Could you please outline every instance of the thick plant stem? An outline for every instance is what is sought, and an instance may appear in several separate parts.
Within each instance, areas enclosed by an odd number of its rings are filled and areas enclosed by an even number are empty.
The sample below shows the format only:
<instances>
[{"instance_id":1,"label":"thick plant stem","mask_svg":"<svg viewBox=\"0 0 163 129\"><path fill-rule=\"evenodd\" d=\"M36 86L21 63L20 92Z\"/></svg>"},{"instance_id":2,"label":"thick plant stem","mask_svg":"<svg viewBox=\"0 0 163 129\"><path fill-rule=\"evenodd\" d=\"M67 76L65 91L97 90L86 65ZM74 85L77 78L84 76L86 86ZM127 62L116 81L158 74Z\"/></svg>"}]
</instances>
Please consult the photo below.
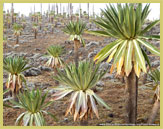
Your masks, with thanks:
<instances>
[{"instance_id":1,"label":"thick plant stem","mask_svg":"<svg viewBox=\"0 0 163 129\"><path fill-rule=\"evenodd\" d=\"M51 22L53 25L53 18L51 18Z\"/></svg>"},{"instance_id":2,"label":"thick plant stem","mask_svg":"<svg viewBox=\"0 0 163 129\"><path fill-rule=\"evenodd\" d=\"M52 35L54 31L54 28L52 28Z\"/></svg>"},{"instance_id":3,"label":"thick plant stem","mask_svg":"<svg viewBox=\"0 0 163 129\"><path fill-rule=\"evenodd\" d=\"M153 124L155 121L155 119L157 115L158 111L160 107L160 101L158 100L156 100L153 106L151 115L150 116L148 120L148 124Z\"/></svg>"},{"instance_id":4,"label":"thick plant stem","mask_svg":"<svg viewBox=\"0 0 163 129\"><path fill-rule=\"evenodd\" d=\"M19 42L19 36L17 34L16 39L16 44L20 43Z\"/></svg>"},{"instance_id":5,"label":"thick plant stem","mask_svg":"<svg viewBox=\"0 0 163 129\"><path fill-rule=\"evenodd\" d=\"M123 83L125 83L125 78L123 76L121 79L122 84Z\"/></svg>"},{"instance_id":6,"label":"thick plant stem","mask_svg":"<svg viewBox=\"0 0 163 129\"><path fill-rule=\"evenodd\" d=\"M138 88L138 79L134 71L134 68L133 68L130 74L128 75L130 76L126 76L126 96L127 94L126 102L126 106L127 118L126 122L129 124L136 124L137 116L137 104Z\"/></svg>"},{"instance_id":7,"label":"thick plant stem","mask_svg":"<svg viewBox=\"0 0 163 129\"><path fill-rule=\"evenodd\" d=\"M15 90L12 92L12 97L14 101L18 102L17 94Z\"/></svg>"},{"instance_id":8,"label":"thick plant stem","mask_svg":"<svg viewBox=\"0 0 163 129\"><path fill-rule=\"evenodd\" d=\"M54 67L54 75L56 76L58 73L57 69L58 68ZM55 80L55 84L58 85L59 83L59 81Z\"/></svg>"},{"instance_id":9,"label":"thick plant stem","mask_svg":"<svg viewBox=\"0 0 163 129\"><path fill-rule=\"evenodd\" d=\"M35 35L35 40L37 37L37 33L36 28L34 31Z\"/></svg>"},{"instance_id":10,"label":"thick plant stem","mask_svg":"<svg viewBox=\"0 0 163 129\"><path fill-rule=\"evenodd\" d=\"M74 58L76 67L78 67L78 63L79 57L78 50L80 42L80 41L75 39L74 42Z\"/></svg>"}]
</instances>

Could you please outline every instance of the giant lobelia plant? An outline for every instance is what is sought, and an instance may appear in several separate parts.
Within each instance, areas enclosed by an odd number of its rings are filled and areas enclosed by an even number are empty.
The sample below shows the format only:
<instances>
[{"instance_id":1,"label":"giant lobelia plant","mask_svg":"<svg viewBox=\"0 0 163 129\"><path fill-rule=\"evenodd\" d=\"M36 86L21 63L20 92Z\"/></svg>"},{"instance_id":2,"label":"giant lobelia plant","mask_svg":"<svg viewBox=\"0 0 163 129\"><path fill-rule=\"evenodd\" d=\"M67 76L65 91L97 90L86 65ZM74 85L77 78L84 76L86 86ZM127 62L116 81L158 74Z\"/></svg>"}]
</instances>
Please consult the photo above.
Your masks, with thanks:
<instances>
[{"instance_id":1,"label":"giant lobelia plant","mask_svg":"<svg viewBox=\"0 0 163 129\"><path fill-rule=\"evenodd\" d=\"M74 21L76 22L70 21L65 27L63 30L65 33L70 35L70 40L74 41L74 49L75 63L77 67L78 63L79 57L78 50L80 46L80 43L84 44L82 45L85 46L85 42L82 37L83 34L86 29L86 24L81 21Z\"/></svg>"},{"instance_id":2,"label":"giant lobelia plant","mask_svg":"<svg viewBox=\"0 0 163 129\"><path fill-rule=\"evenodd\" d=\"M126 89L127 93L126 104L127 118L127 122L135 124L136 123L137 115L137 105L138 83L138 79L142 70L145 74L147 72L146 63L146 61L149 61L148 58L147 54L145 52L142 48L142 46L146 47L150 52L158 56L160 56L160 52L155 46L148 42L148 39L159 39L159 35L148 35L150 36L145 35L150 29L158 23L159 23L159 20L157 20L148 25L144 28L142 27L145 23L147 17L150 12L149 8L150 4L146 4L144 8L143 8L141 3L136 6L138 7L134 7L134 4L130 4L130 5L126 3L127 4L121 5L123 4L117 4L116 8L113 4L108 5L106 9L102 10L101 11L103 15L102 17L96 17L98 18L94 21L101 29L102 30L93 31L89 32L91 33L108 37L112 37L117 39L106 46L94 57L94 61L96 61L96 63L100 63L102 61L107 58L107 62L111 62L113 58L113 63L110 72L114 71L112 70L116 68L117 72L118 75L122 75L126 77Z\"/></svg>"},{"instance_id":3,"label":"giant lobelia plant","mask_svg":"<svg viewBox=\"0 0 163 129\"><path fill-rule=\"evenodd\" d=\"M106 72L102 70L103 71L99 71L99 65L94 65L94 63L89 61L82 61L84 62L79 62L79 64L77 67L74 63L66 66L65 67L63 70L57 69L58 70L58 74L53 78L63 84L64 86L56 88L57 92L53 95L53 100L58 100L64 97L69 94L71 94L71 96L68 102L69 102L69 105L65 114L67 116L70 112L70 114L74 115L74 120L75 122L77 118L78 119L84 120L88 118L88 116L89 114L92 119L93 115L93 111L98 119L99 117L97 106L97 104L101 105L108 109L110 109L110 108L92 89L94 86L95 88L96 83L103 77Z\"/></svg>"},{"instance_id":4,"label":"giant lobelia plant","mask_svg":"<svg viewBox=\"0 0 163 129\"><path fill-rule=\"evenodd\" d=\"M21 91L17 96L19 101L10 100L10 102L14 105L11 107L16 108L14 107L20 108L25 110L25 112L21 113L16 120L15 125L32 126L44 126L46 125L46 121L45 120L44 115L50 115L55 121L57 120L55 116L52 113L48 112L46 108L50 106L53 102L51 101L47 101L47 98L48 92L44 93L40 90L38 89L36 90L34 89L31 91L30 92L28 88L26 92L25 90L22 94Z\"/></svg>"},{"instance_id":5,"label":"giant lobelia plant","mask_svg":"<svg viewBox=\"0 0 163 129\"><path fill-rule=\"evenodd\" d=\"M28 63L29 62L22 57L6 57L8 58L4 58L3 63L3 68L7 73L8 71L8 79L6 83L6 87L12 91L12 96L15 100L16 98L16 96L19 91L22 87L23 82L24 83L26 84L26 80L24 75L21 73L29 69L30 67L27 65Z\"/></svg>"},{"instance_id":6,"label":"giant lobelia plant","mask_svg":"<svg viewBox=\"0 0 163 129\"><path fill-rule=\"evenodd\" d=\"M20 43L19 42L19 36L21 35L22 27L20 24L14 23L13 27L14 33L14 34L16 37L16 44Z\"/></svg>"}]
</instances>

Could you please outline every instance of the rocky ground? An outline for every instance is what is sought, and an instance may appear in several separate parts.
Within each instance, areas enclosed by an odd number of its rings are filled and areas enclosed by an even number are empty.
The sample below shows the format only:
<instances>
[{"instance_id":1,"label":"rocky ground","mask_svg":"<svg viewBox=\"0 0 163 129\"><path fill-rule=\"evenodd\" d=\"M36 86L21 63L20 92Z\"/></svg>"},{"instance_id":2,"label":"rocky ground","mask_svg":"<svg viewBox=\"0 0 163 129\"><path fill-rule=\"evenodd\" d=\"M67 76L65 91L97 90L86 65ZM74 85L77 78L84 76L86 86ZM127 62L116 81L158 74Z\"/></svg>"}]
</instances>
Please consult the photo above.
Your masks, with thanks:
<instances>
[{"instance_id":1,"label":"rocky ground","mask_svg":"<svg viewBox=\"0 0 163 129\"><path fill-rule=\"evenodd\" d=\"M68 63L72 61L74 52L73 47L73 42L68 41L68 36L61 31L62 27L59 23L55 30L53 35L49 27L48 32L45 36L43 30L39 30L38 34L37 39L34 39L34 35L32 32L30 21L27 18L27 24L25 29L20 37L20 43L15 45L15 38L11 29L7 29L7 35L8 39L7 46L3 51L4 58L10 56L16 56L14 55L23 56L29 60L29 65L32 67L24 73L27 80L27 84L30 89L35 88L39 88L45 91L49 90L49 94L48 99L51 99L51 95L56 91L53 88L57 86L53 78L54 73L52 69L45 66L45 62L49 59L45 55L47 54L45 49L51 45L60 45L64 47L64 52L62 57L65 62ZM125 84L120 81L119 79L115 78L115 74L109 74L109 70L111 64L106 63L102 62L100 67L105 68L108 72L100 82L96 85L97 94L103 98L105 102L112 107L112 111L107 110L102 107L97 108L99 109L100 119L96 119L95 115L93 119L88 121L88 125L96 125L125 124L125 109L124 105L125 99L125 94L124 92ZM151 85L149 86L142 84L142 80L143 74L142 74L139 80L138 111L138 124L145 124L149 115L150 115L152 106L152 97L154 93ZM105 45L114 40L115 39L90 35L85 33L83 36L86 42L86 49L82 45L80 49L80 60L93 58ZM65 117L64 115L67 105L66 100L68 100L68 97L65 98L57 101L52 104L47 110L53 113L59 120L56 122L48 116L45 117L47 122L47 126L60 125L80 125L80 121L74 122L72 116ZM4 107L4 111L3 115L4 119L4 126L9 126L13 125L17 117L24 110L18 109L13 109ZM153 55L146 50L150 59L151 63L153 67L160 67L160 58ZM159 34L160 32L159 25L158 25L150 31L149 34ZM3 76L4 90L5 88L5 83L8 76L4 70ZM159 48L160 46L160 41L149 41ZM159 124L160 120L159 112L155 124ZM150 82L150 78L148 76L146 84ZM97 29L92 24L91 29ZM9 97L7 95L3 97Z\"/></svg>"}]
</instances>

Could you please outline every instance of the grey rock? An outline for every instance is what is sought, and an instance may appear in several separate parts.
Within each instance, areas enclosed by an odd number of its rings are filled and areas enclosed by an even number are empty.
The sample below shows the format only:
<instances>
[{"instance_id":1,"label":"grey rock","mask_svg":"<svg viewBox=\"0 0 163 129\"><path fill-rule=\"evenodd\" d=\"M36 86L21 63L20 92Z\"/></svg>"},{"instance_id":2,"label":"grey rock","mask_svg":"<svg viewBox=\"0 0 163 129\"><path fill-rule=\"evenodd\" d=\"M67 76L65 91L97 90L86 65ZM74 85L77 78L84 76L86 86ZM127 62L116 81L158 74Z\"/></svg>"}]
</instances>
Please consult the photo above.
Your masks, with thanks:
<instances>
[{"instance_id":1,"label":"grey rock","mask_svg":"<svg viewBox=\"0 0 163 129\"><path fill-rule=\"evenodd\" d=\"M29 54L26 56L31 57L35 54L31 53L27 53Z\"/></svg>"},{"instance_id":2,"label":"grey rock","mask_svg":"<svg viewBox=\"0 0 163 129\"><path fill-rule=\"evenodd\" d=\"M3 56L4 58L10 56L11 56L15 53L14 52L10 52L8 53L4 53Z\"/></svg>"},{"instance_id":3,"label":"grey rock","mask_svg":"<svg viewBox=\"0 0 163 129\"><path fill-rule=\"evenodd\" d=\"M69 53L69 55L73 55L73 50L70 50Z\"/></svg>"},{"instance_id":4,"label":"grey rock","mask_svg":"<svg viewBox=\"0 0 163 129\"><path fill-rule=\"evenodd\" d=\"M8 48L12 48L12 46L8 44L5 46Z\"/></svg>"},{"instance_id":5,"label":"grey rock","mask_svg":"<svg viewBox=\"0 0 163 129\"><path fill-rule=\"evenodd\" d=\"M103 87L101 87L97 86L96 88L95 86L96 91L102 91L103 89Z\"/></svg>"},{"instance_id":6,"label":"grey rock","mask_svg":"<svg viewBox=\"0 0 163 129\"><path fill-rule=\"evenodd\" d=\"M8 38L8 40L13 41L13 38Z\"/></svg>"},{"instance_id":7,"label":"grey rock","mask_svg":"<svg viewBox=\"0 0 163 129\"><path fill-rule=\"evenodd\" d=\"M22 73L26 76L37 76L41 74L41 70L38 68L31 68L27 70Z\"/></svg>"},{"instance_id":8,"label":"grey rock","mask_svg":"<svg viewBox=\"0 0 163 129\"><path fill-rule=\"evenodd\" d=\"M32 58L34 59L38 59L43 55L39 53L35 53Z\"/></svg>"},{"instance_id":9,"label":"grey rock","mask_svg":"<svg viewBox=\"0 0 163 129\"><path fill-rule=\"evenodd\" d=\"M13 49L15 49L19 47L21 45L17 44L15 45L14 45Z\"/></svg>"},{"instance_id":10,"label":"grey rock","mask_svg":"<svg viewBox=\"0 0 163 129\"><path fill-rule=\"evenodd\" d=\"M100 82L97 82L96 86L103 87L104 86L104 82L102 81L98 81Z\"/></svg>"},{"instance_id":11,"label":"grey rock","mask_svg":"<svg viewBox=\"0 0 163 129\"><path fill-rule=\"evenodd\" d=\"M49 58L44 56L43 56L39 58L39 61L43 62L47 62Z\"/></svg>"},{"instance_id":12,"label":"grey rock","mask_svg":"<svg viewBox=\"0 0 163 129\"><path fill-rule=\"evenodd\" d=\"M71 44L71 41L66 40L65 43L66 44Z\"/></svg>"},{"instance_id":13,"label":"grey rock","mask_svg":"<svg viewBox=\"0 0 163 129\"><path fill-rule=\"evenodd\" d=\"M154 44L156 47L160 48L160 41L155 41Z\"/></svg>"},{"instance_id":14,"label":"grey rock","mask_svg":"<svg viewBox=\"0 0 163 129\"><path fill-rule=\"evenodd\" d=\"M26 40L20 40L19 43L23 44L24 43L29 42Z\"/></svg>"},{"instance_id":15,"label":"grey rock","mask_svg":"<svg viewBox=\"0 0 163 129\"><path fill-rule=\"evenodd\" d=\"M157 68L160 72L160 66L159 66Z\"/></svg>"},{"instance_id":16,"label":"grey rock","mask_svg":"<svg viewBox=\"0 0 163 129\"><path fill-rule=\"evenodd\" d=\"M3 70L3 79L8 78L8 73Z\"/></svg>"},{"instance_id":17,"label":"grey rock","mask_svg":"<svg viewBox=\"0 0 163 129\"><path fill-rule=\"evenodd\" d=\"M27 82L27 88L29 88L31 90L35 88L35 84L32 82L28 82L27 80L26 84ZM26 87L24 83L22 84L24 85L22 85L24 89L25 91L26 89Z\"/></svg>"},{"instance_id":18,"label":"grey rock","mask_svg":"<svg viewBox=\"0 0 163 129\"><path fill-rule=\"evenodd\" d=\"M102 62L100 65L100 70L105 70L106 71L110 69L111 68L111 64L110 64L107 62Z\"/></svg>"},{"instance_id":19,"label":"grey rock","mask_svg":"<svg viewBox=\"0 0 163 129\"><path fill-rule=\"evenodd\" d=\"M41 86L41 88L45 89L53 85L50 84L48 83L43 83Z\"/></svg>"},{"instance_id":20,"label":"grey rock","mask_svg":"<svg viewBox=\"0 0 163 129\"><path fill-rule=\"evenodd\" d=\"M67 122L68 122L68 118L64 118L64 121Z\"/></svg>"},{"instance_id":21,"label":"grey rock","mask_svg":"<svg viewBox=\"0 0 163 129\"><path fill-rule=\"evenodd\" d=\"M154 67L158 67L160 64L160 60L156 60L152 62L151 61L151 66Z\"/></svg>"},{"instance_id":22,"label":"grey rock","mask_svg":"<svg viewBox=\"0 0 163 129\"><path fill-rule=\"evenodd\" d=\"M36 48L33 50L37 51L41 51L41 48Z\"/></svg>"},{"instance_id":23,"label":"grey rock","mask_svg":"<svg viewBox=\"0 0 163 129\"><path fill-rule=\"evenodd\" d=\"M149 55L148 57L150 61L154 61L156 56L151 56Z\"/></svg>"},{"instance_id":24,"label":"grey rock","mask_svg":"<svg viewBox=\"0 0 163 129\"><path fill-rule=\"evenodd\" d=\"M147 55L150 55L151 53L152 52L148 51L148 49L144 46L142 46L142 48Z\"/></svg>"},{"instance_id":25,"label":"grey rock","mask_svg":"<svg viewBox=\"0 0 163 129\"><path fill-rule=\"evenodd\" d=\"M35 82L34 85L35 83L35 87L42 89L46 89L52 85L48 83Z\"/></svg>"},{"instance_id":26,"label":"grey rock","mask_svg":"<svg viewBox=\"0 0 163 129\"><path fill-rule=\"evenodd\" d=\"M26 53L21 52L20 51L19 56L26 56L28 54Z\"/></svg>"},{"instance_id":27,"label":"grey rock","mask_svg":"<svg viewBox=\"0 0 163 129\"><path fill-rule=\"evenodd\" d=\"M86 47L98 46L100 43L95 41L91 41L90 43L86 44Z\"/></svg>"},{"instance_id":28,"label":"grey rock","mask_svg":"<svg viewBox=\"0 0 163 129\"><path fill-rule=\"evenodd\" d=\"M49 94L53 94L57 91L54 89L50 89L49 92Z\"/></svg>"},{"instance_id":29,"label":"grey rock","mask_svg":"<svg viewBox=\"0 0 163 129\"><path fill-rule=\"evenodd\" d=\"M103 78L104 79L114 79L114 75L112 74L106 73Z\"/></svg>"},{"instance_id":30,"label":"grey rock","mask_svg":"<svg viewBox=\"0 0 163 129\"><path fill-rule=\"evenodd\" d=\"M95 51L91 52L88 54L88 58L92 58L93 57L97 54L97 50L93 50Z\"/></svg>"},{"instance_id":31,"label":"grey rock","mask_svg":"<svg viewBox=\"0 0 163 129\"><path fill-rule=\"evenodd\" d=\"M39 66L38 68L42 71L52 71L54 69L44 66Z\"/></svg>"}]
</instances>

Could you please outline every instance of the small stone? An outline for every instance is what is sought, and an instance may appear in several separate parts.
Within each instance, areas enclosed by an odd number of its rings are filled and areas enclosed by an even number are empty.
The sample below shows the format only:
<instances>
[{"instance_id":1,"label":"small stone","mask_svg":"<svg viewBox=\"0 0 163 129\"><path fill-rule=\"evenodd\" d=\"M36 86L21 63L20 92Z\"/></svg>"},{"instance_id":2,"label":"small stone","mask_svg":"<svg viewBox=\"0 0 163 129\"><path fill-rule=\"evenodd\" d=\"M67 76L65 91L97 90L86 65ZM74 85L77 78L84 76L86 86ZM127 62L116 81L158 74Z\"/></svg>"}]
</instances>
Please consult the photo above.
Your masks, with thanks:
<instances>
[{"instance_id":1,"label":"small stone","mask_svg":"<svg viewBox=\"0 0 163 129\"><path fill-rule=\"evenodd\" d=\"M153 67L157 67L160 66L160 60L155 60L155 61L151 63L152 68Z\"/></svg>"},{"instance_id":2,"label":"small stone","mask_svg":"<svg viewBox=\"0 0 163 129\"><path fill-rule=\"evenodd\" d=\"M68 122L68 118L64 118L64 121L67 122Z\"/></svg>"},{"instance_id":3,"label":"small stone","mask_svg":"<svg viewBox=\"0 0 163 129\"><path fill-rule=\"evenodd\" d=\"M13 49L15 49L19 47L21 45L17 44L15 45L14 45Z\"/></svg>"},{"instance_id":4,"label":"small stone","mask_svg":"<svg viewBox=\"0 0 163 129\"><path fill-rule=\"evenodd\" d=\"M23 57L27 55L27 53L20 52L19 55L19 56Z\"/></svg>"},{"instance_id":5,"label":"small stone","mask_svg":"<svg viewBox=\"0 0 163 129\"><path fill-rule=\"evenodd\" d=\"M102 91L103 89L103 87L96 87L95 91L96 90L95 92Z\"/></svg>"},{"instance_id":6,"label":"small stone","mask_svg":"<svg viewBox=\"0 0 163 129\"><path fill-rule=\"evenodd\" d=\"M12 48L12 46L8 44L5 46L8 48Z\"/></svg>"},{"instance_id":7,"label":"small stone","mask_svg":"<svg viewBox=\"0 0 163 129\"><path fill-rule=\"evenodd\" d=\"M97 53L97 51L95 49L94 51L89 53L88 56L88 58L90 58L94 57Z\"/></svg>"},{"instance_id":8,"label":"small stone","mask_svg":"<svg viewBox=\"0 0 163 129\"><path fill-rule=\"evenodd\" d=\"M73 53L73 51L71 49L69 52L69 55L72 55Z\"/></svg>"},{"instance_id":9,"label":"small stone","mask_svg":"<svg viewBox=\"0 0 163 129\"><path fill-rule=\"evenodd\" d=\"M41 51L41 48L35 48L35 51Z\"/></svg>"}]
</instances>

